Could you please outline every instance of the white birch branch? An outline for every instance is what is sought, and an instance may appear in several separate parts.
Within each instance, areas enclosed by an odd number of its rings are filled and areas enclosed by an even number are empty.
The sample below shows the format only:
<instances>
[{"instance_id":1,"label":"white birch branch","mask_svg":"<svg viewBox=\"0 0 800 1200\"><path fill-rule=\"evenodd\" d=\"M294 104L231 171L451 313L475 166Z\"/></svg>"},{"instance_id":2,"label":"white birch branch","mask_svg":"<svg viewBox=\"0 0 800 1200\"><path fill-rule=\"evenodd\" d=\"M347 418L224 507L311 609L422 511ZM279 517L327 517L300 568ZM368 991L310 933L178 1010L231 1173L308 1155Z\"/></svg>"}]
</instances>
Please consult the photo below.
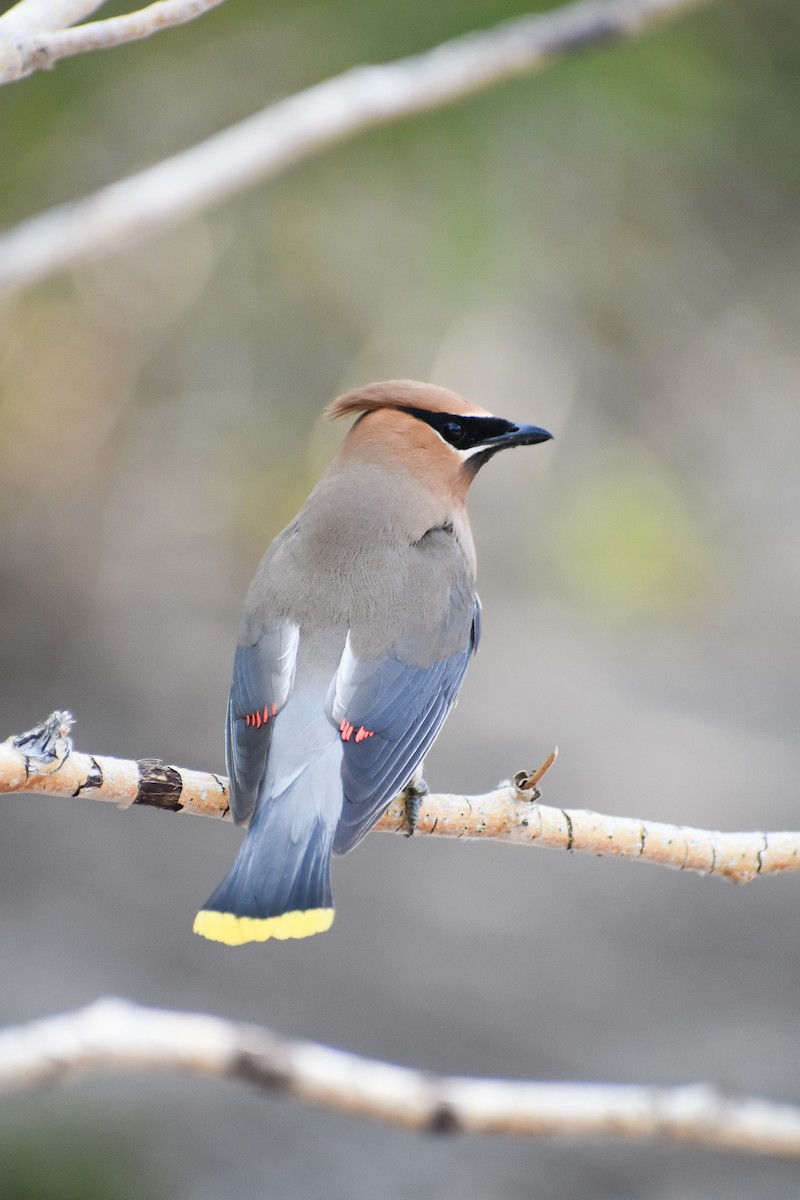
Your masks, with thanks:
<instances>
[{"instance_id":1,"label":"white birch branch","mask_svg":"<svg viewBox=\"0 0 800 1200\"><path fill-rule=\"evenodd\" d=\"M800 1108L749 1097L730 1098L707 1085L664 1087L583 1083L531 1082L441 1076L363 1057L310 1042L283 1039L268 1030L202 1014L188 1014L145 1008L122 1000L104 999L84 1009L0 1031L0 1092L8 1093L55 1081L78 1070L179 1070L207 1076L237 1079L323 1107L426 1132L511 1133L535 1137L596 1138L685 1143L740 1152L792 1158L800 1157Z\"/></svg>"},{"instance_id":2,"label":"white birch branch","mask_svg":"<svg viewBox=\"0 0 800 1200\"><path fill-rule=\"evenodd\" d=\"M800 870L800 832L719 832L601 814L588 810L552 808L536 802L538 794L507 783L484 795L430 794L423 799L415 834L460 838L493 839L608 857L619 857L746 883L757 877ZM74 752L68 733L73 720L68 713L56 713L32 730L0 744L0 793L33 792L110 801L123 808L134 804L229 819L226 777L184 769L151 759L132 761ZM398 797L375 826L376 831L407 833L405 804Z\"/></svg>"},{"instance_id":3,"label":"white birch branch","mask_svg":"<svg viewBox=\"0 0 800 1200\"><path fill-rule=\"evenodd\" d=\"M60 30L72 25L90 15L102 6L105 0L19 0L19 2L0 15L0 37L10 36L15 33L19 36L50 31ZM0 82L4 81L0 76Z\"/></svg>"},{"instance_id":4,"label":"white birch branch","mask_svg":"<svg viewBox=\"0 0 800 1200\"><path fill-rule=\"evenodd\" d=\"M383 65L358 67L285 99L185 151L77 201L57 207L23 222L0 237L0 293L31 283L59 270L153 233L263 179L270 178L316 152L367 129L451 104L513 77L539 70L568 54L597 44L638 36L654 24L710 2L706 0L579 0L548 13L528 16L450 41L425 53Z\"/></svg>"},{"instance_id":5,"label":"white birch branch","mask_svg":"<svg viewBox=\"0 0 800 1200\"><path fill-rule=\"evenodd\" d=\"M59 60L89 51L111 48L148 37L162 30L187 23L220 4L224 0L160 0L139 11L81 25L76 28L67 28L102 5L103 0L24 0L0 19L0 85L27 77L38 70L51 69Z\"/></svg>"}]
</instances>

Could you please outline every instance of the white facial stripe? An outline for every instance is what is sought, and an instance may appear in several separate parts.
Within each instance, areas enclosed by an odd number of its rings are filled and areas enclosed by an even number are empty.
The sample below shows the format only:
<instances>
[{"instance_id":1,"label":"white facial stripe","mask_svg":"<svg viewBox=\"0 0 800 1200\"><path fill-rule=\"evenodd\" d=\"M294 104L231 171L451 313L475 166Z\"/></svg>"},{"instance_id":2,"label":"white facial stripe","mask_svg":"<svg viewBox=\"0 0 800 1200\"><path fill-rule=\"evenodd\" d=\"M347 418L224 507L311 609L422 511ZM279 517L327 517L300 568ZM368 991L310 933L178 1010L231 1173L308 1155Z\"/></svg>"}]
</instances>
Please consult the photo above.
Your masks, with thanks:
<instances>
[{"instance_id":1,"label":"white facial stripe","mask_svg":"<svg viewBox=\"0 0 800 1200\"><path fill-rule=\"evenodd\" d=\"M483 452L486 448L486 443L464 450L458 450L451 446L464 462L476 454Z\"/></svg>"}]
</instances>

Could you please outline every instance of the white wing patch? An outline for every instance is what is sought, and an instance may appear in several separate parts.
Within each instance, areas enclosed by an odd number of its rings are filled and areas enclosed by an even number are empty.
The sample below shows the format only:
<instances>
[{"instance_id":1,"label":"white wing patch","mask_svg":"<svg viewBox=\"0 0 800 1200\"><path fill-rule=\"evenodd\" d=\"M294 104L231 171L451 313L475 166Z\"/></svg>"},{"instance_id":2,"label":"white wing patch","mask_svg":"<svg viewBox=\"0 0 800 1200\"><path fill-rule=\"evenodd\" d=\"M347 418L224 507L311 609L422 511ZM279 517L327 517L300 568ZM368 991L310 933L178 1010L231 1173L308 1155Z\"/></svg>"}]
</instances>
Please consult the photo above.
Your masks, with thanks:
<instances>
[{"instance_id":1,"label":"white wing patch","mask_svg":"<svg viewBox=\"0 0 800 1200\"><path fill-rule=\"evenodd\" d=\"M299 626L288 621L276 632L279 639L279 648L272 665L271 680L275 705L279 710L285 705L294 683L300 636Z\"/></svg>"},{"instance_id":2,"label":"white wing patch","mask_svg":"<svg viewBox=\"0 0 800 1200\"><path fill-rule=\"evenodd\" d=\"M348 632L344 648L337 671L333 678L326 699L326 709L330 714L333 721L338 726L345 717L346 710L355 689L359 663L352 651L350 633Z\"/></svg>"}]
</instances>

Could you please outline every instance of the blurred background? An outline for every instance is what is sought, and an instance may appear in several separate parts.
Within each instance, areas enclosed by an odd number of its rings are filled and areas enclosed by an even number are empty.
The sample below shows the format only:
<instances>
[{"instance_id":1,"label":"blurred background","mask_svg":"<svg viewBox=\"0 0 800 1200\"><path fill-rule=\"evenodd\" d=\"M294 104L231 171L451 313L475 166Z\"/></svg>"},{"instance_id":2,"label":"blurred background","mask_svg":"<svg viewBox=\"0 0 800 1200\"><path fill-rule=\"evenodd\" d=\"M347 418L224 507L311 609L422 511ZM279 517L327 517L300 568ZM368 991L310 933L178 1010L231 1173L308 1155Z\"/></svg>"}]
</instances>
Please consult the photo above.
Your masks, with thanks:
<instances>
[{"instance_id":1,"label":"blurred background","mask_svg":"<svg viewBox=\"0 0 800 1200\"><path fill-rule=\"evenodd\" d=\"M362 136L143 245L0 301L0 738L26 729L58 706L74 711L79 750L224 770L222 728L239 607L261 552L301 504L344 433L318 416L333 395L371 379L411 376L450 386L501 415L550 427L557 440L488 465L472 492L485 625L481 652L426 772L433 789L480 792L561 747L543 801L718 829L798 827L800 408L800 11L791 0L726 0L646 38L581 57L448 110ZM154 1005L215 1012L441 1072L671 1084L692 1081L798 1102L798 879L771 879L743 888L648 867L506 846L373 836L334 868L338 920L326 937L229 951L191 936L192 916L230 865L240 833L217 822L75 801L5 796L0 844L0 1022L13 1023L117 993ZM119 1076L84 1079L4 1102L0 1119L0 1196L3 1200L284 1198L529 1197L797 1197L797 1167L687 1149L416 1137L209 1080ZM386 61L531 8L513 1L232 0L199 21L139 45L79 58L2 91L0 223L4 226L157 161L284 95L363 61Z\"/></svg>"}]
</instances>

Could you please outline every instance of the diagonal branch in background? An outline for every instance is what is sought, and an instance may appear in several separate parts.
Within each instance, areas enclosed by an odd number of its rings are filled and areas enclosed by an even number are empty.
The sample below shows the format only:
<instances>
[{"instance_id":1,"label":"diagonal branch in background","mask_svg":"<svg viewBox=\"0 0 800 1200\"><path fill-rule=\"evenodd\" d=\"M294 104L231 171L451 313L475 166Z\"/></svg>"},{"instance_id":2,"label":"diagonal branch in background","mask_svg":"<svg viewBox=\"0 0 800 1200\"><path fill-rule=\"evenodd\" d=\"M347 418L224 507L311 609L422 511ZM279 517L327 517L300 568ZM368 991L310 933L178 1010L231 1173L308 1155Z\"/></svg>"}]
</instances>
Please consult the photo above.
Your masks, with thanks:
<instances>
[{"instance_id":1,"label":"diagonal branch in background","mask_svg":"<svg viewBox=\"0 0 800 1200\"><path fill-rule=\"evenodd\" d=\"M438 1076L313 1043L283 1039L268 1030L202 1014L188 1014L145 1008L122 1000L104 999L82 1010L36 1021L0 1032L0 1092L14 1092L58 1079L79 1070L180 1070L207 1076L237 1079L326 1108L431 1133L511 1133L536 1137L599 1138L682 1143L787 1158L800 1158L800 1108L750 1097L730 1098L705 1085L662 1088L649 1086L517 1081Z\"/></svg>"},{"instance_id":2,"label":"diagonal branch in background","mask_svg":"<svg viewBox=\"0 0 800 1200\"><path fill-rule=\"evenodd\" d=\"M20 0L0 15L0 37L8 37L21 38L28 34L37 34L64 29L82 20L103 6L104 0Z\"/></svg>"},{"instance_id":3,"label":"diagonal branch in background","mask_svg":"<svg viewBox=\"0 0 800 1200\"><path fill-rule=\"evenodd\" d=\"M24 0L0 18L0 85L24 78L39 70L52 68L59 60L89 51L111 48L148 37L162 30L187 23L221 4L224 0L160 0L139 11L67 28L102 5L103 0Z\"/></svg>"},{"instance_id":4,"label":"diagonal branch in background","mask_svg":"<svg viewBox=\"0 0 800 1200\"><path fill-rule=\"evenodd\" d=\"M425 53L383 65L358 67L285 99L202 143L88 196L25 221L0 238L0 293L28 283L157 231L263 179L270 178L327 146L341 142L364 130L452 104L511 78L539 70L567 55L595 45L638 36L653 25L711 0L579 0L548 13L531 15L449 41Z\"/></svg>"},{"instance_id":5,"label":"diagonal branch in background","mask_svg":"<svg viewBox=\"0 0 800 1200\"><path fill-rule=\"evenodd\" d=\"M607 816L587 810L550 808L535 802L537 794L508 783L480 797L439 794L424 797L415 835L493 839L609 857L619 857L746 883L760 876L800 870L800 832L715 832L624 817ZM109 801L123 808L134 804L228 819L227 781L223 776L178 768L153 759L133 761L74 752L68 733L73 721L69 713L57 712L32 730L0 744L0 793L34 792ZM407 833L405 803L398 798L374 827L376 831Z\"/></svg>"}]
</instances>

